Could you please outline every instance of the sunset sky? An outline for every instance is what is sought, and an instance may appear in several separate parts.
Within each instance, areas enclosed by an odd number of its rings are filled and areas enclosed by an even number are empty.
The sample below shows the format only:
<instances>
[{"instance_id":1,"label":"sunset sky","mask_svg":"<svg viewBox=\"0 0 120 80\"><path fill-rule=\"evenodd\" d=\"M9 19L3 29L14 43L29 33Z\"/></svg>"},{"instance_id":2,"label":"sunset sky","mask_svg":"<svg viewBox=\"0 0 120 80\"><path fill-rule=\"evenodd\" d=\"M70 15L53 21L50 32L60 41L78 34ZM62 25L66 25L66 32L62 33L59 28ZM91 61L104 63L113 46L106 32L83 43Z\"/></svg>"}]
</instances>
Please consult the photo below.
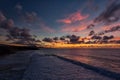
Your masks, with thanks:
<instances>
[{"instance_id":1,"label":"sunset sky","mask_svg":"<svg viewBox=\"0 0 120 80\"><path fill-rule=\"evenodd\" d=\"M53 37L58 36L58 37L70 34L74 34L83 37L87 37L90 31L94 29L95 33L100 33L106 31L104 30L108 30L108 32L103 35L113 35L116 37L120 37L120 27L118 27L118 30L115 30L111 31L112 27L115 27L120 25L120 0L0 0L0 40L2 40L6 39L6 35L10 33L9 28L11 31L11 29L15 30L12 28L16 27L19 29L26 28L24 29L29 29L30 31L30 34L38 36L37 37L37 39L42 39L45 37ZM9 34L16 34L17 34L17 29L16 32L14 31ZM7 26L3 26L3 24L4 22L4 25L8 25ZM25 33L28 33L29 31L28 32Z\"/></svg>"}]
</instances>

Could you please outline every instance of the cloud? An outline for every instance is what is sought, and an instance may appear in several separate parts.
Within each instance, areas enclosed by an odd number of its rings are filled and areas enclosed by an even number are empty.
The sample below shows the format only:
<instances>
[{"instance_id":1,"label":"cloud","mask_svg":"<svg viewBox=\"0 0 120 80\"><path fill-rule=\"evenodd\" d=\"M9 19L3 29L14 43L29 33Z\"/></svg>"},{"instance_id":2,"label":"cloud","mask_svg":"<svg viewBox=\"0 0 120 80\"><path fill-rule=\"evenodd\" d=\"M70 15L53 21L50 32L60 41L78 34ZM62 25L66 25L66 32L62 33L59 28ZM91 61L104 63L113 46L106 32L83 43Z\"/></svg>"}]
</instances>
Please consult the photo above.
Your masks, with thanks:
<instances>
[{"instance_id":1,"label":"cloud","mask_svg":"<svg viewBox=\"0 0 120 80\"><path fill-rule=\"evenodd\" d=\"M60 40L64 41L65 40L65 36L61 36L63 37L60 37Z\"/></svg>"},{"instance_id":2,"label":"cloud","mask_svg":"<svg viewBox=\"0 0 120 80\"><path fill-rule=\"evenodd\" d=\"M44 23L46 22L44 22L41 20L40 19L39 26L43 31L51 33L56 32L53 28L51 28Z\"/></svg>"},{"instance_id":3,"label":"cloud","mask_svg":"<svg viewBox=\"0 0 120 80\"><path fill-rule=\"evenodd\" d=\"M80 21L84 20L89 17L88 13L87 15L80 14L82 13L78 11L77 12L70 14L65 18L63 19L57 20L57 22L68 24L75 23L73 22Z\"/></svg>"},{"instance_id":4,"label":"cloud","mask_svg":"<svg viewBox=\"0 0 120 80\"><path fill-rule=\"evenodd\" d=\"M57 21L63 23L68 24L72 23L72 20L68 19L62 19Z\"/></svg>"},{"instance_id":5,"label":"cloud","mask_svg":"<svg viewBox=\"0 0 120 80\"><path fill-rule=\"evenodd\" d=\"M35 26L38 30L38 27L40 32L40 30L45 31L51 33L55 32L56 31L49 26L42 20L40 16L37 15L37 12L31 11L33 12L30 12L23 10L23 6L20 4L16 4L15 8L19 10L20 11L19 16L22 22L23 20L23 23L26 23L24 24L31 27ZM24 11L25 11L25 12L24 13ZM35 28L34 27L34 29L35 29Z\"/></svg>"},{"instance_id":6,"label":"cloud","mask_svg":"<svg viewBox=\"0 0 120 80\"><path fill-rule=\"evenodd\" d=\"M44 31L52 33L56 31L55 30L47 26L42 26L42 28Z\"/></svg>"},{"instance_id":7,"label":"cloud","mask_svg":"<svg viewBox=\"0 0 120 80\"><path fill-rule=\"evenodd\" d=\"M11 19L7 19L5 15L1 12L0 13L0 28L8 30L14 26L14 21Z\"/></svg>"},{"instance_id":8,"label":"cloud","mask_svg":"<svg viewBox=\"0 0 120 80\"><path fill-rule=\"evenodd\" d=\"M91 36L95 34L96 33L92 30L91 32L90 30L89 36Z\"/></svg>"},{"instance_id":9,"label":"cloud","mask_svg":"<svg viewBox=\"0 0 120 80\"><path fill-rule=\"evenodd\" d=\"M65 37L70 39L70 43L78 43L78 41L80 37L81 36L72 35L68 35Z\"/></svg>"},{"instance_id":10,"label":"cloud","mask_svg":"<svg viewBox=\"0 0 120 80\"><path fill-rule=\"evenodd\" d=\"M100 40L102 39L102 37L97 35L95 35L91 37L91 39Z\"/></svg>"},{"instance_id":11,"label":"cloud","mask_svg":"<svg viewBox=\"0 0 120 80\"><path fill-rule=\"evenodd\" d=\"M6 20L6 18L4 14L0 11L0 23Z\"/></svg>"},{"instance_id":12,"label":"cloud","mask_svg":"<svg viewBox=\"0 0 120 80\"><path fill-rule=\"evenodd\" d=\"M49 42L53 42L53 39L49 38L46 38L46 37L41 41Z\"/></svg>"},{"instance_id":13,"label":"cloud","mask_svg":"<svg viewBox=\"0 0 120 80\"><path fill-rule=\"evenodd\" d=\"M101 14L94 19L94 22L97 23L104 22L102 23L107 23L107 24L115 22L119 20L120 18L120 1L118 0L114 0Z\"/></svg>"},{"instance_id":14,"label":"cloud","mask_svg":"<svg viewBox=\"0 0 120 80\"><path fill-rule=\"evenodd\" d=\"M15 9L18 9L16 10L21 11L23 8L23 6L19 3L15 5Z\"/></svg>"},{"instance_id":15,"label":"cloud","mask_svg":"<svg viewBox=\"0 0 120 80\"><path fill-rule=\"evenodd\" d=\"M13 19L9 19L5 21L3 25L3 27L10 29L11 28L15 26Z\"/></svg>"},{"instance_id":16,"label":"cloud","mask_svg":"<svg viewBox=\"0 0 120 80\"><path fill-rule=\"evenodd\" d=\"M37 21L38 17L36 12L32 11L31 12L24 10L22 5L19 3L15 5L15 9L16 9L18 14L20 18L21 19L23 19L21 20L27 23L32 23Z\"/></svg>"},{"instance_id":17,"label":"cloud","mask_svg":"<svg viewBox=\"0 0 120 80\"><path fill-rule=\"evenodd\" d=\"M87 26L87 29L91 29L96 26L93 24L91 24Z\"/></svg>"},{"instance_id":18,"label":"cloud","mask_svg":"<svg viewBox=\"0 0 120 80\"><path fill-rule=\"evenodd\" d=\"M78 32L82 31L86 29L86 27L82 26L76 26L78 27L71 26L67 27L62 28L62 30L60 31L65 32Z\"/></svg>"},{"instance_id":19,"label":"cloud","mask_svg":"<svg viewBox=\"0 0 120 80\"><path fill-rule=\"evenodd\" d=\"M114 26L108 29L102 31L97 34L99 35L104 35L106 33L115 32L116 31L120 31L120 25L116 25L118 26Z\"/></svg>"},{"instance_id":20,"label":"cloud","mask_svg":"<svg viewBox=\"0 0 120 80\"><path fill-rule=\"evenodd\" d=\"M115 26L116 26L120 25L120 23L118 22L110 25L106 25L101 27L102 30L108 30Z\"/></svg>"},{"instance_id":21,"label":"cloud","mask_svg":"<svg viewBox=\"0 0 120 80\"><path fill-rule=\"evenodd\" d=\"M37 41L36 40L33 36L33 35L30 34L30 30L26 28L22 28L14 27L8 31L10 33L7 35L8 39L6 40L13 40L15 44L16 43L27 44L33 44Z\"/></svg>"},{"instance_id":22,"label":"cloud","mask_svg":"<svg viewBox=\"0 0 120 80\"><path fill-rule=\"evenodd\" d=\"M103 36L103 40L108 41L106 40L112 39L115 37L112 35L110 36Z\"/></svg>"},{"instance_id":23,"label":"cloud","mask_svg":"<svg viewBox=\"0 0 120 80\"><path fill-rule=\"evenodd\" d=\"M116 40L116 41L120 40L120 37L115 37L111 40Z\"/></svg>"},{"instance_id":24,"label":"cloud","mask_svg":"<svg viewBox=\"0 0 120 80\"><path fill-rule=\"evenodd\" d=\"M35 43L35 38L32 38L34 37L30 34L30 30L26 28L20 28L15 26L17 25L15 25L13 20L11 19L7 19L4 15L5 19L1 20L0 24L0 28L5 29L8 33L8 35L6 35L7 39L7 41L11 40L15 42L28 43L29 44L33 44L34 41ZM2 12L1 15L3 15ZM18 41L16 41L16 40L17 40Z\"/></svg>"},{"instance_id":25,"label":"cloud","mask_svg":"<svg viewBox=\"0 0 120 80\"><path fill-rule=\"evenodd\" d=\"M66 40L70 42L71 43L78 43L78 41L80 37L81 36L71 35L65 35L67 36L58 37L48 38L46 37L42 39L42 41L47 42L55 42L59 40L64 41Z\"/></svg>"},{"instance_id":26,"label":"cloud","mask_svg":"<svg viewBox=\"0 0 120 80\"><path fill-rule=\"evenodd\" d=\"M37 21L38 19L37 13L35 12L27 12L23 14L22 17L23 20L28 23L33 23Z\"/></svg>"},{"instance_id":27,"label":"cloud","mask_svg":"<svg viewBox=\"0 0 120 80\"><path fill-rule=\"evenodd\" d=\"M86 5L86 8L93 11L97 11L99 8L99 6L93 1L95 0L88 0L85 5Z\"/></svg>"},{"instance_id":28,"label":"cloud","mask_svg":"<svg viewBox=\"0 0 120 80\"><path fill-rule=\"evenodd\" d=\"M89 24L91 24L89 27L90 28L94 27L94 25L90 23L92 23L92 21L91 20L88 20L84 21L79 22L81 23L69 24L65 24L62 26L61 27L60 33L61 32L78 32L83 31L87 29L88 29L88 23Z\"/></svg>"}]
</instances>

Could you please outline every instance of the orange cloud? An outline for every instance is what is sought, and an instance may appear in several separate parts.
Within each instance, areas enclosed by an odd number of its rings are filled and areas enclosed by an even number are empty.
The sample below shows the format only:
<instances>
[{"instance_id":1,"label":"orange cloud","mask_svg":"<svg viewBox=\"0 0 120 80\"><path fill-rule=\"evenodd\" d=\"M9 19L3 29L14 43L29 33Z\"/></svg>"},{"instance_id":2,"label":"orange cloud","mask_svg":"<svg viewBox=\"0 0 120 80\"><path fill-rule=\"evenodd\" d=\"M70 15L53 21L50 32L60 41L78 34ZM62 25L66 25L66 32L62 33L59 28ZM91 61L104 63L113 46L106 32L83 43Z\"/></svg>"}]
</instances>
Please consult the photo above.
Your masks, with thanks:
<instances>
[{"instance_id":1,"label":"orange cloud","mask_svg":"<svg viewBox=\"0 0 120 80\"><path fill-rule=\"evenodd\" d=\"M115 38L111 39L112 40L120 40L120 37L113 37Z\"/></svg>"},{"instance_id":2,"label":"orange cloud","mask_svg":"<svg viewBox=\"0 0 120 80\"><path fill-rule=\"evenodd\" d=\"M73 22L69 19L62 19L57 21L60 22L68 24L69 24Z\"/></svg>"},{"instance_id":3,"label":"orange cloud","mask_svg":"<svg viewBox=\"0 0 120 80\"><path fill-rule=\"evenodd\" d=\"M79 11L76 12L69 15L64 19L57 20L57 22L66 23L64 24L69 24L77 21L81 21L84 20L90 16L88 14L86 15L81 14Z\"/></svg>"}]
</instances>

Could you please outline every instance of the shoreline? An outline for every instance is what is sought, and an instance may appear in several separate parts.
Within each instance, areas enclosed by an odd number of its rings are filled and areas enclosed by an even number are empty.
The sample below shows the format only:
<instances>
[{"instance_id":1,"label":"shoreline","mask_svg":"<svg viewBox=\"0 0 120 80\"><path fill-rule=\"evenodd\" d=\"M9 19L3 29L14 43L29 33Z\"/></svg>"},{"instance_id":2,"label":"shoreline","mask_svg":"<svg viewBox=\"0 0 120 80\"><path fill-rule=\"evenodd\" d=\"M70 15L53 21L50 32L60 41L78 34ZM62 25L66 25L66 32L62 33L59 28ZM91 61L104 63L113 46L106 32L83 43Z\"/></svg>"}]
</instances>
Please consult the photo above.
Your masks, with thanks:
<instances>
[{"instance_id":1,"label":"shoreline","mask_svg":"<svg viewBox=\"0 0 120 80\"><path fill-rule=\"evenodd\" d=\"M68 58L67 58L63 56L57 55L53 55L56 57L60 59L71 63L76 65L84 67L86 69L88 69L98 73L98 74L106 76L110 78L117 79L119 79L120 77L120 73L115 72L108 70L105 69L100 67L95 67L94 65L90 65L83 62L78 61Z\"/></svg>"},{"instance_id":2,"label":"shoreline","mask_svg":"<svg viewBox=\"0 0 120 80\"><path fill-rule=\"evenodd\" d=\"M61 44L57 43L57 44L52 45L40 46L42 47L36 46L17 46L2 44L0 44L0 55L3 55L7 53L8 54L13 53L17 51L32 50L48 49L120 49L120 44Z\"/></svg>"},{"instance_id":3,"label":"shoreline","mask_svg":"<svg viewBox=\"0 0 120 80\"><path fill-rule=\"evenodd\" d=\"M39 50L39 48L35 46L16 46L8 45L0 44L0 57L2 57L12 54L14 54L19 51L34 50Z\"/></svg>"},{"instance_id":4,"label":"shoreline","mask_svg":"<svg viewBox=\"0 0 120 80\"><path fill-rule=\"evenodd\" d=\"M1 57L4 56L11 54L13 54L18 51L34 50L49 49L120 49L120 44L58 44L58 43L55 45L50 45L38 47L39 46L18 46L8 45L0 44L0 55Z\"/></svg>"},{"instance_id":5,"label":"shoreline","mask_svg":"<svg viewBox=\"0 0 120 80\"><path fill-rule=\"evenodd\" d=\"M115 80L119 79L119 73L112 72L98 67L91 66L82 62L80 62L63 57L58 55L52 54L43 54L38 52L30 51L31 52L27 51L29 52L20 52L1 59L1 68L4 68L3 72L6 71L8 72L1 75L1 79L8 78L21 80L27 80L29 79L34 80L32 79L39 80L39 79L46 80L57 80L61 79L61 80L65 79L66 80L73 79L78 80L83 79L87 80L90 79L94 80L98 79L103 80ZM16 63L17 61L17 65ZM20 66L17 66L18 65ZM7 75L8 74L10 75Z\"/></svg>"}]
</instances>

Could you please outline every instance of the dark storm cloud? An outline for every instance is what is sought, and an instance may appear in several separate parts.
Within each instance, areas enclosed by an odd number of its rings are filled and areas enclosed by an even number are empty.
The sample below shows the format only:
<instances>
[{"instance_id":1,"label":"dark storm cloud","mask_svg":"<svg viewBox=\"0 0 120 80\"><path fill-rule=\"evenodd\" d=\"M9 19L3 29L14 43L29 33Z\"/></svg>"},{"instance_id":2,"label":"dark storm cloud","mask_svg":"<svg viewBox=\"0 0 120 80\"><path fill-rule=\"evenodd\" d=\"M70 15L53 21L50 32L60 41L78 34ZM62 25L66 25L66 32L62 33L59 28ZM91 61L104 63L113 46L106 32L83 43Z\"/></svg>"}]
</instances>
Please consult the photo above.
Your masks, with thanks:
<instances>
[{"instance_id":1,"label":"dark storm cloud","mask_svg":"<svg viewBox=\"0 0 120 80\"><path fill-rule=\"evenodd\" d=\"M105 23L109 23L107 24L118 21L120 18L120 1L118 0L114 0L101 14L97 17L95 18L94 22L97 23L101 22Z\"/></svg>"}]
</instances>

